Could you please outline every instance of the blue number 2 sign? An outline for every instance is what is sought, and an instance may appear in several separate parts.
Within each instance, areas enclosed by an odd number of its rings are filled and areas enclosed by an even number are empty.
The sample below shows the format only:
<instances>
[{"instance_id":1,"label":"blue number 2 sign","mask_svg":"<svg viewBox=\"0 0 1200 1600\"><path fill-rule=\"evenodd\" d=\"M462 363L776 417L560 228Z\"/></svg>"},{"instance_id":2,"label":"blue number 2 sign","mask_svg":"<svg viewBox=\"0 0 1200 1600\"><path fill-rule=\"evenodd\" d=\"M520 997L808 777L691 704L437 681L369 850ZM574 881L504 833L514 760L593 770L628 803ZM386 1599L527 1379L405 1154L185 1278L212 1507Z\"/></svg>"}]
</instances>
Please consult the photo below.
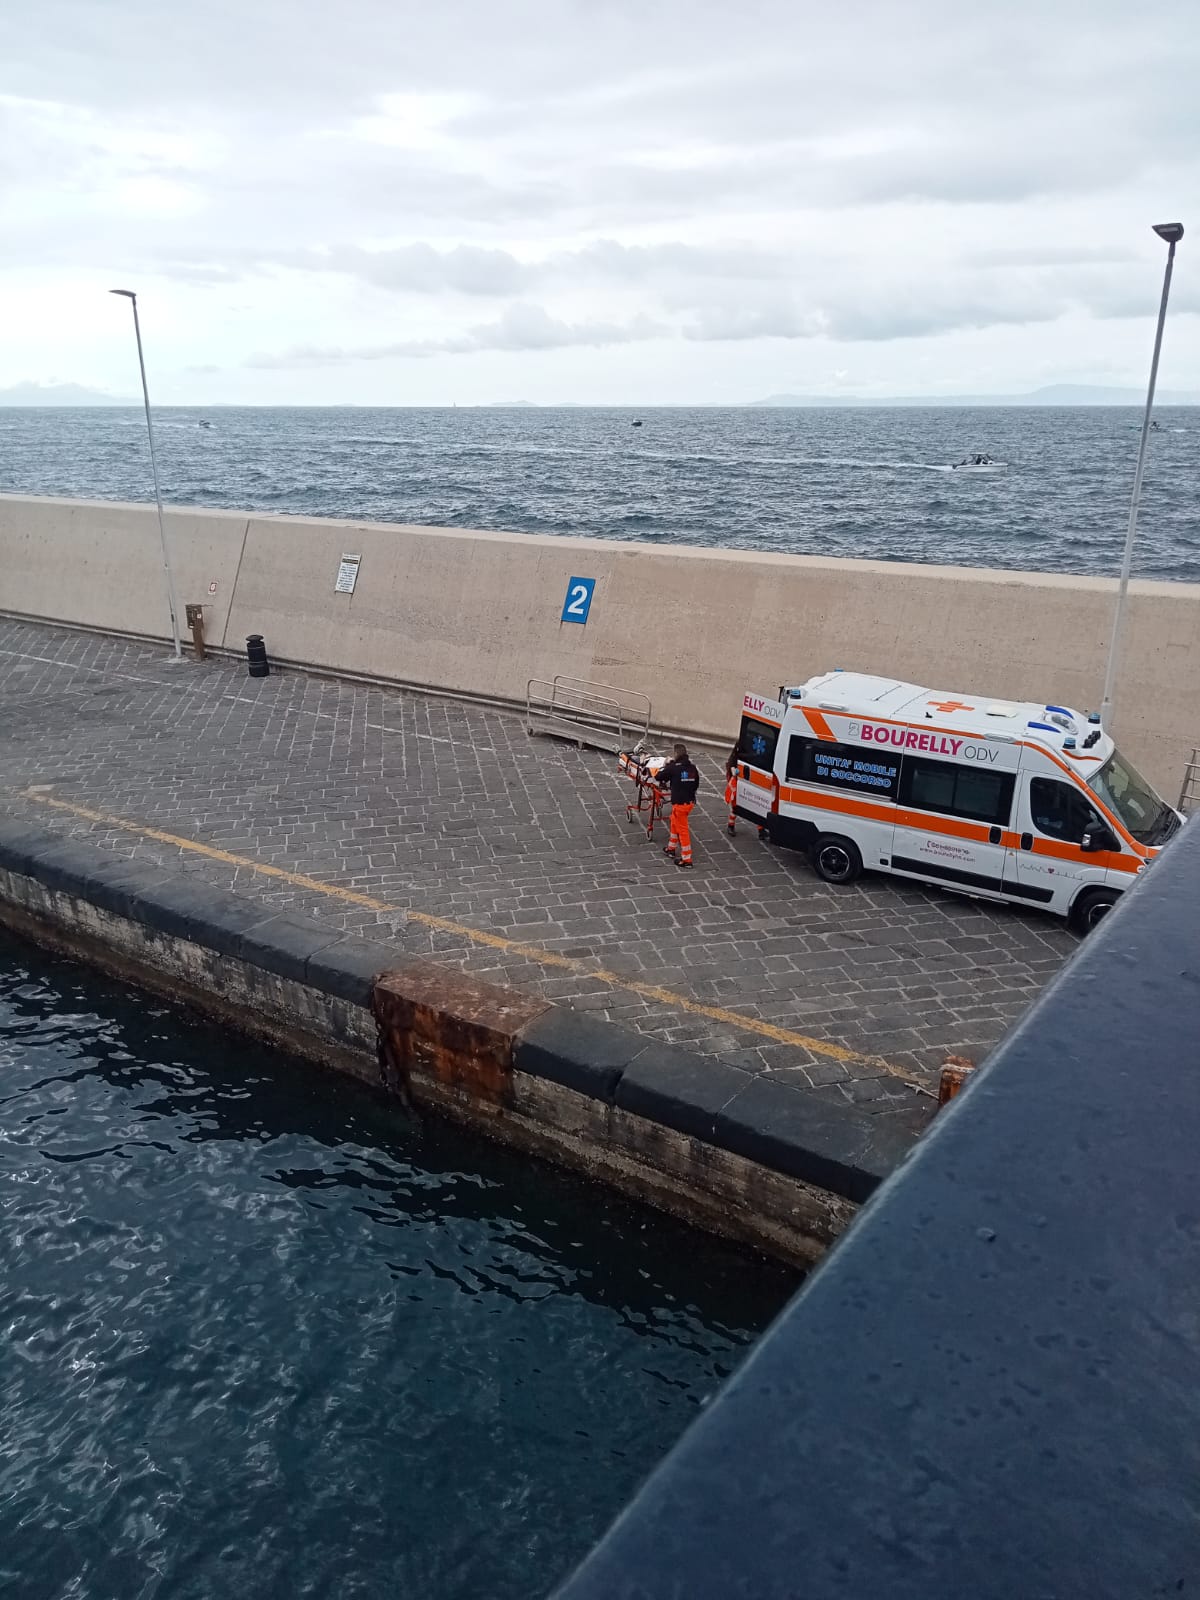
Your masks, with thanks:
<instances>
[{"instance_id":1,"label":"blue number 2 sign","mask_svg":"<svg viewBox=\"0 0 1200 1600\"><path fill-rule=\"evenodd\" d=\"M566 598L560 620L562 622L585 624L587 620L597 579L593 578L570 577Z\"/></svg>"}]
</instances>

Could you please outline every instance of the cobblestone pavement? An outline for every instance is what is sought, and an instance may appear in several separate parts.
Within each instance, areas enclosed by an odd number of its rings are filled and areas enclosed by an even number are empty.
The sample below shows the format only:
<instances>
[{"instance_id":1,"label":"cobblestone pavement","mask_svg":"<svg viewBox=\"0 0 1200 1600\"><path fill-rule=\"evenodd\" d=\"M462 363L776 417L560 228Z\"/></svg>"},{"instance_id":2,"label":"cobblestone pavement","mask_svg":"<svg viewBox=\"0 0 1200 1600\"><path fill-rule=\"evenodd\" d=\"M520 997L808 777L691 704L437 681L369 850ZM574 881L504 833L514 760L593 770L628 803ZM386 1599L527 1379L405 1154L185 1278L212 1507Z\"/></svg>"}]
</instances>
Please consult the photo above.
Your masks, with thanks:
<instances>
[{"instance_id":1,"label":"cobblestone pavement","mask_svg":"<svg viewBox=\"0 0 1200 1600\"><path fill-rule=\"evenodd\" d=\"M931 1087L948 1052L982 1059L1076 946L1060 921L873 876L842 890L821 883L800 855L759 844L751 827L725 835L721 762L703 755L704 784L693 822L697 869L681 874L624 814L633 792L610 756L527 735L520 717L469 704L290 672L252 681L235 661L171 662L165 649L0 618L0 806L131 855L186 870L278 909L304 912L501 983L513 984L729 1062L748 1073L774 1072L802 1093L838 1098L920 1129L934 1102L913 1085ZM144 833L149 828L240 858L229 862ZM318 880L319 888L260 873L253 863ZM335 897L345 890L370 899L366 906Z\"/></svg>"}]
</instances>

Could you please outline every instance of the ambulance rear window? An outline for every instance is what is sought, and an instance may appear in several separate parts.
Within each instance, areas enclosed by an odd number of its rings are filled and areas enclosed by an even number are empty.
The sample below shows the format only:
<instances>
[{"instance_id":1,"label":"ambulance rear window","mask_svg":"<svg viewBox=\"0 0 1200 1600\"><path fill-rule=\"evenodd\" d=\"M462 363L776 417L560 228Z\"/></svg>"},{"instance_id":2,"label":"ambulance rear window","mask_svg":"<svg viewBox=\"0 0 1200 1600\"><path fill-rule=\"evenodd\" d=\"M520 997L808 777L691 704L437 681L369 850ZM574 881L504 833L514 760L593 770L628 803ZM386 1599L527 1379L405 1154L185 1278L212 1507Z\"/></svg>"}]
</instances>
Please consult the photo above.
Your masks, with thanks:
<instances>
[{"instance_id":1,"label":"ambulance rear window","mask_svg":"<svg viewBox=\"0 0 1200 1600\"><path fill-rule=\"evenodd\" d=\"M777 727L749 716L743 716L738 744L740 759L759 769L769 771L773 770L779 731Z\"/></svg>"}]
</instances>

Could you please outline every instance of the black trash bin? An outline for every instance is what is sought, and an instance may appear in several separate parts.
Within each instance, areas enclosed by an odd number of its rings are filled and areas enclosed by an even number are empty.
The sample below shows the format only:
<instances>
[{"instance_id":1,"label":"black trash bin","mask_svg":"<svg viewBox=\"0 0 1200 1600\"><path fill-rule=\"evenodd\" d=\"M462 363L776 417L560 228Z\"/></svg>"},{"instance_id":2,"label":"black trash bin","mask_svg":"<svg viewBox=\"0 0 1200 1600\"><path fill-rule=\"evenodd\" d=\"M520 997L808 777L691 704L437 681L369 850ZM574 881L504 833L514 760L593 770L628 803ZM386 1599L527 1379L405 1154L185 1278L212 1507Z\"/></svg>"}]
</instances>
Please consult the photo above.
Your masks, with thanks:
<instances>
[{"instance_id":1,"label":"black trash bin","mask_svg":"<svg viewBox=\"0 0 1200 1600\"><path fill-rule=\"evenodd\" d=\"M253 678L261 678L270 675L270 666L262 635L255 634L247 637L246 643L247 649L248 675Z\"/></svg>"}]
</instances>

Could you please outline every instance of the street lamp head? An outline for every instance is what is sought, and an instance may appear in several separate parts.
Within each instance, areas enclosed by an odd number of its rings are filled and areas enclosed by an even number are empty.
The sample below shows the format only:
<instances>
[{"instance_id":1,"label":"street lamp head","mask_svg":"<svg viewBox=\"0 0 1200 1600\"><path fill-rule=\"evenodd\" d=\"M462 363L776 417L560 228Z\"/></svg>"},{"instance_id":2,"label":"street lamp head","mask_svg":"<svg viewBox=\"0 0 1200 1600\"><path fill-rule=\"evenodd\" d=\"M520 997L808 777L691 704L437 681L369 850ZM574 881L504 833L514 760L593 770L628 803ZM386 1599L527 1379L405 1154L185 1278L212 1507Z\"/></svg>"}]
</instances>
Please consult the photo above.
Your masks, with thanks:
<instances>
[{"instance_id":1,"label":"street lamp head","mask_svg":"<svg viewBox=\"0 0 1200 1600\"><path fill-rule=\"evenodd\" d=\"M108 292L115 295L126 297L135 300L136 296L135 292L125 289L113 289Z\"/></svg>"},{"instance_id":2,"label":"street lamp head","mask_svg":"<svg viewBox=\"0 0 1200 1600\"><path fill-rule=\"evenodd\" d=\"M1171 245L1178 243L1184 235L1183 225L1179 223L1153 225L1153 231L1165 242Z\"/></svg>"}]
</instances>

